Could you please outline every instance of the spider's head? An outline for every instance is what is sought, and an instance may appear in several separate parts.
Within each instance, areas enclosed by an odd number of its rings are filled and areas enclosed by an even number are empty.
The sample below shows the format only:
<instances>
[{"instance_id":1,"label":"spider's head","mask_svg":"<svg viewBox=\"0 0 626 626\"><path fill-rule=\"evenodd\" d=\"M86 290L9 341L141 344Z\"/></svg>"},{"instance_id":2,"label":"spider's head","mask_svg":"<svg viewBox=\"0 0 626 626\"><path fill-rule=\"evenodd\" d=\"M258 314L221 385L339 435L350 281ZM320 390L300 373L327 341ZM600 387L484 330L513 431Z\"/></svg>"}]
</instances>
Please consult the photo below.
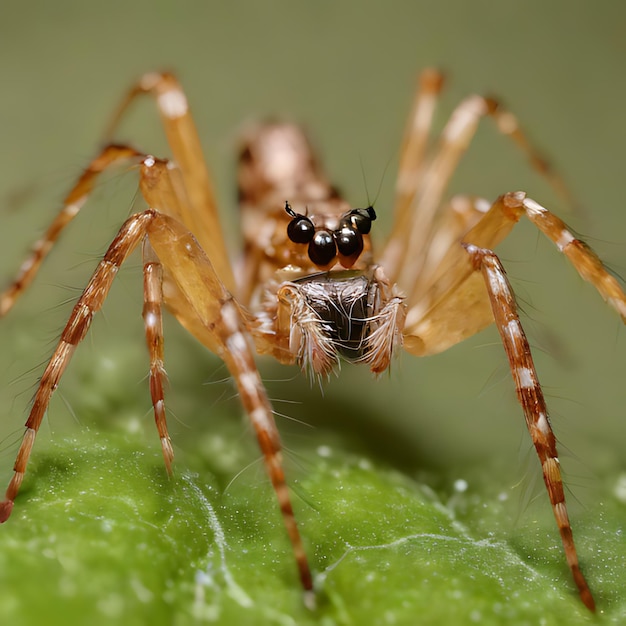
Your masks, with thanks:
<instances>
[{"instance_id":1,"label":"spider's head","mask_svg":"<svg viewBox=\"0 0 626 626\"><path fill-rule=\"evenodd\" d=\"M337 260L345 268L351 268L364 250L363 235L368 235L371 229L371 222L377 218L373 207L352 209L342 214L336 224L324 223L318 226L314 217L295 213L287 201L284 209L291 218L287 228L287 235L290 241L297 244L308 245L308 256L311 262L320 269L326 269L332 266Z\"/></svg>"}]
</instances>

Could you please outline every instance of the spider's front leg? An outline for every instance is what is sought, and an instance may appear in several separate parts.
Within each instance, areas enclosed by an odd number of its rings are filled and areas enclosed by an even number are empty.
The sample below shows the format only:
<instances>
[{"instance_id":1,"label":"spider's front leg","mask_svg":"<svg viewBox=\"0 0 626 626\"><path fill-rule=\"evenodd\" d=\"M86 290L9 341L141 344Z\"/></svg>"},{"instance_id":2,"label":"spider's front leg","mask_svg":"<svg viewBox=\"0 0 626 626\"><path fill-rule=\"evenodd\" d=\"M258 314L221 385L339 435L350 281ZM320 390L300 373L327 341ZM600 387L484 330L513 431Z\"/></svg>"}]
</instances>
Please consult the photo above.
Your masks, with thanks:
<instances>
[{"instance_id":1,"label":"spider's front leg","mask_svg":"<svg viewBox=\"0 0 626 626\"><path fill-rule=\"evenodd\" d=\"M562 478L555 437L550 423L546 404L533 361L529 345L518 315L514 295L501 262L493 251L464 243L475 269L481 272L486 285L493 314L509 363L515 384L517 396L523 410L529 432L541 464L544 481L561 537L567 562L583 603L591 610L595 612L595 602L580 567L566 505Z\"/></svg>"},{"instance_id":2,"label":"spider's front leg","mask_svg":"<svg viewBox=\"0 0 626 626\"><path fill-rule=\"evenodd\" d=\"M150 385L156 421L168 470L172 454L166 427L162 384L165 376L162 364L161 300L165 300L181 323L224 361L235 381L243 404L254 428L292 546L305 594L305 603L311 607L314 603L312 576L295 518L283 469L280 437L273 416L273 411L254 361L254 350L244 314L216 274L210 261L192 234L177 220L151 208L131 217L125 222L100 263L74 308L51 359L41 378L14 467L14 474L0 508L0 522L6 521L10 515L26 469L36 436L51 398L79 342L85 337L95 313L101 308L120 266L140 242L147 239L144 251L144 320L151 361ZM162 284L161 271L167 275Z\"/></svg>"},{"instance_id":3,"label":"spider's front leg","mask_svg":"<svg viewBox=\"0 0 626 626\"><path fill-rule=\"evenodd\" d=\"M24 477L35 439L52 396L78 344L84 339L91 324L94 315L102 306L120 266L145 235L149 224L156 212L147 211L133 216L126 221L109 247L75 306L62 333L58 344L39 382L29 416L25 425L26 429L14 466L14 474L7 489L4 501L0 503L0 522L7 521L13 508L14 502Z\"/></svg>"},{"instance_id":4,"label":"spider's front leg","mask_svg":"<svg viewBox=\"0 0 626 626\"><path fill-rule=\"evenodd\" d=\"M254 361L254 349L243 312L232 296L225 288L215 273L209 260L192 234L174 219L162 216L149 233L150 243L178 292L184 298L185 308L176 303L173 310L180 322L224 361L236 383L242 403L253 425L271 482L277 497L285 525L292 544L307 605L311 606L314 600L312 592L312 577L295 518L283 469L280 437L274 420L273 411Z\"/></svg>"},{"instance_id":5,"label":"spider's front leg","mask_svg":"<svg viewBox=\"0 0 626 626\"><path fill-rule=\"evenodd\" d=\"M597 255L575 236L560 219L521 192L502 195L486 211L479 201L469 201L467 216L472 226L463 235L461 223L454 226L446 239L455 241L446 253L434 251L433 257L437 262L423 282L428 287L415 303L410 304L404 331L404 348L419 357L439 353L473 335L495 321L506 351L519 400L524 412L529 432L541 463L544 480L559 529L568 563L582 600L589 609L594 610L593 598L580 569L567 512L555 438L549 420L545 402L532 359L529 345L521 326L513 293L501 264L492 249L506 236L521 217L525 216L545 234L570 261L581 277L591 283L605 300L626 320L626 295L618 282L607 270ZM450 224L448 220L442 220L442 225Z\"/></svg>"}]
</instances>

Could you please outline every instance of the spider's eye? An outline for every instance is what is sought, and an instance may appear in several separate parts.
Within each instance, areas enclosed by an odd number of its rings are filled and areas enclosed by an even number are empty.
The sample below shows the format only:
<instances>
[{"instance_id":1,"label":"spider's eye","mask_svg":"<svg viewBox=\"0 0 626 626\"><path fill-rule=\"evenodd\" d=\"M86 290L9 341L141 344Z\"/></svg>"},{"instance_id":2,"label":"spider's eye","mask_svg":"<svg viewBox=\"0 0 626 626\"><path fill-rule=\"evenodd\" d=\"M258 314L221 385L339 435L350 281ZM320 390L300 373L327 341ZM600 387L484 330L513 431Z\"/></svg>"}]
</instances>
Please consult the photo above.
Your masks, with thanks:
<instances>
[{"instance_id":1,"label":"spider's eye","mask_svg":"<svg viewBox=\"0 0 626 626\"><path fill-rule=\"evenodd\" d=\"M348 223L342 223L342 224L339 230L335 232L335 238L339 254L346 257L355 257L355 259L360 255L363 249L363 239L360 231Z\"/></svg>"},{"instance_id":2,"label":"spider's eye","mask_svg":"<svg viewBox=\"0 0 626 626\"><path fill-rule=\"evenodd\" d=\"M315 233L315 228L310 219L305 216L298 215L290 221L287 227L287 233L288 237L292 242L302 244L311 242Z\"/></svg>"},{"instance_id":3,"label":"spider's eye","mask_svg":"<svg viewBox=\"0 0 626 626\"><path fill-rule=\"evenodd\" d=\"M368 234L371 229L371 222L375 220L377 216L372 206L365 209L354 209L348 213L348 218L351 224L362 234Z\"/></svg>"},{"instance_id":4,"label":"spider's eye","mask_svg":"<svg viewBox=\"0 0 626 626\"><path fill-rule=\"evenodd\" d=\"M319 230L314 235L308 246L308 254L311 261L316 265L321 267L329 265L335 257L337 253L337 247L334 239L331 233L325 230Z\"/></svg>"}]
</instances>

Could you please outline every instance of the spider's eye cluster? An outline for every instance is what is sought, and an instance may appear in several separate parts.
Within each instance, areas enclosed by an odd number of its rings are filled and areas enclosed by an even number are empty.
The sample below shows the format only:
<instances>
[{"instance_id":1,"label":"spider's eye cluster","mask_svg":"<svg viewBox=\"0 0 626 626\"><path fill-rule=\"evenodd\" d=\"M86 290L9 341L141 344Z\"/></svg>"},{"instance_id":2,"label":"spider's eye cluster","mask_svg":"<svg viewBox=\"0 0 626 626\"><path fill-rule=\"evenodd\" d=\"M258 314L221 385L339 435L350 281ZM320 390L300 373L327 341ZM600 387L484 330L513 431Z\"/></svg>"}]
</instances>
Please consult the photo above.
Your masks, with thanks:
<instances>
[{"instance_id":1,"label":"spider's eye cluster","mask_svg":"<svg viewBox=\"0 0 626 626\"><path fill-rule=\"evenodd\" d=\"M343 215L336 230L316 229L312 221L306 216L294 212L288 202L285 202L285 210L292 218L287 227L287 235L292 242L300 244L308 244L308 254L311 261L316 265L322 267L330 265L338 254L341 265L350 268L358 258L363 250L363 235L370 233L372 221L376 219L376 214L372 206L365 209L353 209Z\"/></svg>"}]
</instances>

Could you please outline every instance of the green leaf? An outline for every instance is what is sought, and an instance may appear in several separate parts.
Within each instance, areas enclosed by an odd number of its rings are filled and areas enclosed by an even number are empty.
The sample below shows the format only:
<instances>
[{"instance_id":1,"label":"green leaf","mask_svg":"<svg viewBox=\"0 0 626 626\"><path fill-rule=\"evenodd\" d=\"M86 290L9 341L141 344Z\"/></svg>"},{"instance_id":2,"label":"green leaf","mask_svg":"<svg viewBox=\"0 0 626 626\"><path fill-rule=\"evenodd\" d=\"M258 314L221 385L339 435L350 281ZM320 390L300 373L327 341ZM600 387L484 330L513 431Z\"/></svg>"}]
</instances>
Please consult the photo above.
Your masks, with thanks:
<instances>
[{"instance_id":1,"label":"green leaf","mask_svg":"<svg viewBox=\"0 0 626 626\"><path fill-rule=\"evenodd\" d=\"M482 485L470 483L467 490L452 490L446 503L424 484L362 456L346 451L338 440L316 431L296 453L302 465L292 482L296 511L316 578L319 605L313 613L304 607L292 555L271 489L260 465L245 472L225 489L226 475L216 476L208 468L232 462L219 456L221 437L199 439L199 454L178 462L174 479L167 479L159 451L138 436L85 433L38 450L11 519L0 530L0 617L5 624L199 624L488 624L580 624L594 621L573 591L554 525L548 517L529 527L502 529L503 502ZM599 516L591 512L576 521L577 537L586 572L597 592L600 608L618 622L626 615L623 592L626 567L620 521L625 506L614 496Z\"/></svg>"}]
</instances>

